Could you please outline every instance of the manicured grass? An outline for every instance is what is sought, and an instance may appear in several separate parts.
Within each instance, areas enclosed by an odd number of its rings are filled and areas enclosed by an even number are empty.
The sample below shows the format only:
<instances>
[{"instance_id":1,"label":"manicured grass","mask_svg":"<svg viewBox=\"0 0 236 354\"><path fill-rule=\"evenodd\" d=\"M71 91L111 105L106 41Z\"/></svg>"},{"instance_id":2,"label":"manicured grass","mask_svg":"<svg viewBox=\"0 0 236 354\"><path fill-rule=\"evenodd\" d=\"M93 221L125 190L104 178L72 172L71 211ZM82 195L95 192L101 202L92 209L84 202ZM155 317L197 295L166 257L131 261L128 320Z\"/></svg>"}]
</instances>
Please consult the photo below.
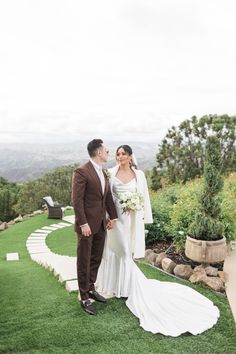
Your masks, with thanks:
<instances>
[{"instance_id":1,"label":"manicured grass","mask_svg":"<svg viewBox=\"0 0 236 354\"><path fill-rule=\"evenodd\" d=\"M226 298L201 287L193 287L210 298L220 308L221 316L216 326L210 330L198 336L184 335L177 338L166 337L145 332L139 326L138 320L131 314L122 299L110 299L106 305L95 303L99 314L95 317L87 315L80 307L76 299L77 294L68 294L63 285L58 282L50 272L31 261L25 246L28 235L37 228L55 223L55 220L48 220L45 215L41 215L16 225L5 231L0 233L0 312L0 353L42 353L117 354L140 354L162 353L175 354L186 353L228 354L235 353L236 343L236 336L235 325ZM55 231L48 236L48 244L54 251L63 254L75 255L76 238L72 227ZM147 277L168 281L174 281L146 264L138 264ZM6 252L16 252L20 254L20 262L5 262L5 256Z\"/></svg>"},{"instance_id":2,"label":"manicured grass","mask_svg":"<svg viewBox=\"0 0 236 354\"><path fill-rule=\"evenodd\" d=\"M51 250L55 253L62 255L76 256L77 239L77 235L74 231L74 228L72 224L71 227L67 227L63 229L60 229L48 235L46 239L46 243Z\"/></svg>"}]
</instances>

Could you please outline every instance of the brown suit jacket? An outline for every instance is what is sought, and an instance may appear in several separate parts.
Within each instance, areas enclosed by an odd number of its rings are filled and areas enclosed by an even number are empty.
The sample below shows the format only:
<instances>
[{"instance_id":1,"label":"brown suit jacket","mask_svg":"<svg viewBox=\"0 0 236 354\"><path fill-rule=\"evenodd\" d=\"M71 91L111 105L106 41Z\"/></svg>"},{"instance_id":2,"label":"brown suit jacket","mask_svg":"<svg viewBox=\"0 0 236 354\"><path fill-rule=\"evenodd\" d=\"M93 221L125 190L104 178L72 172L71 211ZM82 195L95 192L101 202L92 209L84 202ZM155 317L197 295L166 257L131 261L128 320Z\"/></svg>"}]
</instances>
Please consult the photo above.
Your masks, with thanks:
<instances>
[{"instance_id":1,"label":"brown suit jacket","mask_svg":"<svg viewBox=\"0 0 236 354\"><path fill-rule=\"evenodd\" d=\"M117 219L117 214L111 192L108 178L105 175L105 186L104 195L102 192L102 188L100 180L91 162L88 162L74 171L72 179L72 200L75 213L75 230L77 233L81 233L80 225L88 223L93 234L97 233L103 222L104 229L106 229L106 211L108 212L110 219Z\"/></svg>"}]
</instances>

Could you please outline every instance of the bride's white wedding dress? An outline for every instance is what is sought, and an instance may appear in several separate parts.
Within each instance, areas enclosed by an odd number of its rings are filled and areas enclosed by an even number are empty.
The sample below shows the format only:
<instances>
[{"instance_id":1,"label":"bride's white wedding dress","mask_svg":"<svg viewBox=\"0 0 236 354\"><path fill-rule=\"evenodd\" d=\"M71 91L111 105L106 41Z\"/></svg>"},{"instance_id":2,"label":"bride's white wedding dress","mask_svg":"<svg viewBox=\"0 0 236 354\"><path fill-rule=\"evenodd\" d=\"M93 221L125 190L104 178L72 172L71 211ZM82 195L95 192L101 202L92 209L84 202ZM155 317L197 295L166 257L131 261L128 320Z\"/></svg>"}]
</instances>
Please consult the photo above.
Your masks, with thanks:
<instances>
[{"instance_id":1,"label":"bride's white wedding dress","mask_svg":"<svg viewBox=\"0 0 236 354\"><path fill-rule=\"evenodd\" d=\"M117 297L128 297L126 304L132 313L139 318L140 326L145 330L154 333L160 333L169 336L178 336L183 333L187 332L196 335L210 328L216 323L219 316L219 310L211 301L199 293L187 286L169 282L164 282L152 279L147 279L134 262L132 257L135 241L135 229L134 214L122 214L118 198L118 193L126 191L136 191L136 178L125 184L115 177L112 190L118 214L118 220L114 226L113 230L109 231L106 239L102 261L99 270L96 285L97 290L108 295L113 295Z\"/></svg>"}]
</instances>

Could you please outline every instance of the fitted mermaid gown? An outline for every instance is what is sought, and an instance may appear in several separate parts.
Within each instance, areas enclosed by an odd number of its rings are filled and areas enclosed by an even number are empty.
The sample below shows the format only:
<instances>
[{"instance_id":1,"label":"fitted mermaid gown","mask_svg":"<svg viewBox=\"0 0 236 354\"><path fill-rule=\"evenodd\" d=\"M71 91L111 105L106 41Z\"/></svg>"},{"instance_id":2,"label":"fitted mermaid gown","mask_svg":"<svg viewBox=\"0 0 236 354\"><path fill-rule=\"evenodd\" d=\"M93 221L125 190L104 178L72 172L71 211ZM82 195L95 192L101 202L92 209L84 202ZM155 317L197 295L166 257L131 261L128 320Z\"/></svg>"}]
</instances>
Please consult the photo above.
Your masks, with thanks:
<instances>
[{"instance_id":1,"label":"fitted mermaid gown","mask_svg":"<svg viewBox=\"0 0 236 354\"><path fill-rule=\"evenodd\" d=\"M144 330L154 333L160 333L164 335L176 337L186 332L196 335L205 331L210 328L216 323L219 316L219 310L210 300L191 288L190 287L170 282L164 282L153 279L147 279L135 263L132 258L135 241L135 215L133 211L129 214L122 212L119 202L118 194L126 191L136 191L136 178L127 183L122 183L118 178L114 177L113 190L112 190L118 214L118 219L113 229L108 232L104 248L103 257L99 268L97 280L95 285L97 290L105 294L120 297L127 297L126 304L130 311L139 319L140 325Z\"/></svg>"}]
</instances>

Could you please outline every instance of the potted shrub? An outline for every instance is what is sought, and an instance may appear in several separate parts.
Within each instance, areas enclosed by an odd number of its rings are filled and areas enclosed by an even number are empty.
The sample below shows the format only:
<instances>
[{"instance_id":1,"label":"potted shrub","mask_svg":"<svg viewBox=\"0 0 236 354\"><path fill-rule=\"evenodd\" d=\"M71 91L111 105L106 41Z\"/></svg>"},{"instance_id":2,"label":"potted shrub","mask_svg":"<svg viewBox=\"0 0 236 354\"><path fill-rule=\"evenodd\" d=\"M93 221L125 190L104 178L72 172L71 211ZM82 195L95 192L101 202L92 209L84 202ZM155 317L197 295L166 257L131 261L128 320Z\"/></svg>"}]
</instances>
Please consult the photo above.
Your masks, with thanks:
<instances>
[{"instance_id":1,"label":"potted shrub","mask_svg":"<svg viewBox=\"0 0 236 354\"><path fill-rule=\"evenodd\" d=\"M216 136L211 136L207 138L206 147L206 155L204 169L204 186L200 198L200 206L199 211L196 215L194 220L189 229L189 236L187 238L185 246L185 253L187 257L194 261L202 263L214 263L222 261L225 259L227 251L226 240L223 234L224 228L222 222L220 221L221 207L221 202L219 194L223 187L223 179L221 174L222 170L222 164L220 142Z\"/></svg>"}]
</instances>

